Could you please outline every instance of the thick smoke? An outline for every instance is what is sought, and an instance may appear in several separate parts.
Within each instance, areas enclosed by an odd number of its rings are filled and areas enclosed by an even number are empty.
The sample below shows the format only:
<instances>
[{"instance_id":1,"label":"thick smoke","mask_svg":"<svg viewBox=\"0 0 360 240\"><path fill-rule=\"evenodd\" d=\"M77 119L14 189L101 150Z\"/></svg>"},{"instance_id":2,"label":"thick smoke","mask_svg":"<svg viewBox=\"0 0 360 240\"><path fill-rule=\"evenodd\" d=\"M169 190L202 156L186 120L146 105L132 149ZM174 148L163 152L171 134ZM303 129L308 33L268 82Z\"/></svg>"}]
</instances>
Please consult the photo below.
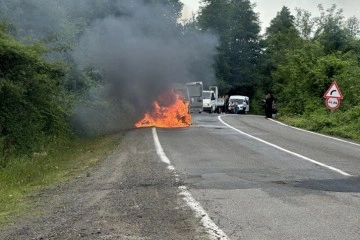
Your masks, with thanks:
<instances>
[{"instance_id":1,"label":"thick smoke","mask_svg":"<svg viewBox=\"0 0 360 240\"><path fill-rule=\"evenodd\" d=\"M7 20L15 26L14 34L20 39L28 38L43 40L50 36L57 41L49 46L70 46L73 51L69 54L69 47L63 56L55 54L50 59L64 56L76 65L79 73L85 69L91 69L102 80L102 84L90 89L86 103L77 104L72 121L75 128L82 133L100 133L133 127L135 122L141 119L145 112L151 109L154 100L173 83L196 81L212 82L214 78L212 67L217 41L215 37L207 34L185 31L177 23L179 5L169 6L171 1L162 0L169 3L164 5L155 4L162 1L133 0L0 0L0 20Z\"/></svg>"},{"instance_id":2,"label":"thick smoke","mask_svg":"<svg viewBox=\"0 0 360 240\"><path fill-rule=\"evenodd\" d=\"M78 47L74 53L74 57L81 67L91 66L99 71L104 79L104 85L100 88L93 89L91 93L94 100L92 104L78 106L76 120L81 123L82 128L96 129L98 131L110 131L123 128L130 128L142 117L145 112L151 109L152 103L160 94L168 89L172 83L179 82L200 81L211 82L214 77L211 67L213 63L213 56L215 52L216 38L207 34L190 33L184 34L176 24L167 17L168 9L161 5L139 5L141 4L131 5L117 4L122 11L126 8L126 13L119 17L111 16L95 21L82 37Z\"/></svg>"}]
</instances>

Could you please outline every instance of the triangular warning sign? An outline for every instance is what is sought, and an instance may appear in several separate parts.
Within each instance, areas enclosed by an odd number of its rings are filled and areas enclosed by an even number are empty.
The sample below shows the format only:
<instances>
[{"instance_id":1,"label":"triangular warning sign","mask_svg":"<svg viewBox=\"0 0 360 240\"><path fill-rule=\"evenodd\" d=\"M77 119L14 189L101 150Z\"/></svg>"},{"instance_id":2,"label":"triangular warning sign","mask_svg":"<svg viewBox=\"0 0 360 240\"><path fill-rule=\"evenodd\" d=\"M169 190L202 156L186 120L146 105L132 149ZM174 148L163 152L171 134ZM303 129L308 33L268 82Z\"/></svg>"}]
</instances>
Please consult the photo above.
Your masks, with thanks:
<instances>
[{"instance_id":1,"label":"triangular warning sign","mask_svg":"<svg viewBox=\"0 0 360 240\"><path fill-rule=\"evenodd\" d=\"M334 81L330 87L325 93L323 97L326 98L332 98L343 99L343 96L336 82Z\"/></svg>"}]
</instances>

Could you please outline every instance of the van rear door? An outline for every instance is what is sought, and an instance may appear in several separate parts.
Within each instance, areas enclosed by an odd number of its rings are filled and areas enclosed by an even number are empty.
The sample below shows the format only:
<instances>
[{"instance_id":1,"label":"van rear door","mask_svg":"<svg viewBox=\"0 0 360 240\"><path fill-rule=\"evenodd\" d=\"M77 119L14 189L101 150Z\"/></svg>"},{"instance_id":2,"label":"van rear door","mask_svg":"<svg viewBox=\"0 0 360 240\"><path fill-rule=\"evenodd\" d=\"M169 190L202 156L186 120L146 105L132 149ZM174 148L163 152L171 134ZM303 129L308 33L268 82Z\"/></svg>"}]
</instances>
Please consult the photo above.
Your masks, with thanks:
<instances>
[{"instance_id":1,"label":"van rear door","mask_svg":"<svg viewBox=\"0 0 360 240\"><path fill-rule=\"evenodd\" d=\"M187 82L186 85L188 89L190 100L190 111L193 112L202 112L203 103L202 102L203 83L201 82Z\"/></svg>"}]
</instances>

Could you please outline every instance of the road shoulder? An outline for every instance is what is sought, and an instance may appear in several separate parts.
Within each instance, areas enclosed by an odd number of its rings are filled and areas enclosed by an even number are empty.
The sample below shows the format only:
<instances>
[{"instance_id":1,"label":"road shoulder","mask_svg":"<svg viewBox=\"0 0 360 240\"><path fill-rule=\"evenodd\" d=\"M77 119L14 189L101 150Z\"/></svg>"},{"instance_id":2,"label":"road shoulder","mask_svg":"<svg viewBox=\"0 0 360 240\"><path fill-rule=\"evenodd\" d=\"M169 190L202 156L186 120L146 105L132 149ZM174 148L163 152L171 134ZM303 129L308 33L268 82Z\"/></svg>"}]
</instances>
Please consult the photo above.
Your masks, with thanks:
<instances>
[{"instance_id":1,"label":"road shoulder","mask_svg":"<svg viewBox=\"0 0 360 240\"><path fill-rule=\"evenodd\" d=\"M119 147L89 174L82 174L67 184L60 185L42 192L34 197L34 206L31 213L19 220L7 229L2 229L0 238L8 240L13 239L144 239L206 239L205 231L200 227L199 220L189 208L179 194L178 184L172 172L168 170L166 165L159 160L154 147L150 129L138 129L127 133Z\"/></svg>"}]
</instances>

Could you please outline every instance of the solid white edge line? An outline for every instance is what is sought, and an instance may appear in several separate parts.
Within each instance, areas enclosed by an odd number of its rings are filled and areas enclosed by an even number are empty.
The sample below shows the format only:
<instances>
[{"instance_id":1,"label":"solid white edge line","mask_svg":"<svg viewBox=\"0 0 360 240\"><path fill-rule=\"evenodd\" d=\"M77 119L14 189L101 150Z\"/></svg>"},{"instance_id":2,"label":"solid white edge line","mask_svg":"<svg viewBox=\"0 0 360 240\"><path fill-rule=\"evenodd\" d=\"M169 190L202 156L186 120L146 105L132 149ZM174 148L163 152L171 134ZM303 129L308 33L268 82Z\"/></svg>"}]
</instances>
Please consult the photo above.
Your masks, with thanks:
<instances>
[{"instance_id":1,"label":"solid white edge line","mask_svg":"<svg viewBox=\"0 0 360 240\"><path fill-rule=\"evenodd\" d=\"M318 133L303 129L291 126L281 122L269 118L269 120L270 120L281 125L294 129L305 132L320 136L335 140L346 143L358 146L360 146L360 144L349 141L348 141L334 137Z\"/></svg>"},{"instance_id":2,"label":"solid white edge line","mask_svg":"<svg viewBox=\"0 0 360 240\"><path fill-rule=\"evenodd\" d=\"M224 122L221 118L221 116L218 116L219 121L226 126L244 135L261 142L268 145L285 152L303 159L307 161L311 162L315 164L326 168L339 173L345 176L353 176L341 170L336 168L317 161L307 157L291 151L274 144L271 143L259 138L246 133Z\"/></svg>"},{"instance_id":3,"label":"solid white edge line","mask_svg":"<svg viewBox=\"0 0 360 240\"><path fill-rule=\"evenodd\" d=\"M195 213L196 217L199 217L203 226L211 239L216 240L230 240L226 234L213 222L207 213L202 207L199 202L198 202L192 197L191 193L187 190L186 186L179 186L180 194L183 198L187 204ZM170 160L166 155L162 147L158 137L157 132L155 127L152 128L152 133L156 150L156 151L162 162L168 164L168 169L169 169L175 172L175 169L171 164ZM177 183L178 181L178 175L175 173Z\"/></svg>"}]
</instances>

